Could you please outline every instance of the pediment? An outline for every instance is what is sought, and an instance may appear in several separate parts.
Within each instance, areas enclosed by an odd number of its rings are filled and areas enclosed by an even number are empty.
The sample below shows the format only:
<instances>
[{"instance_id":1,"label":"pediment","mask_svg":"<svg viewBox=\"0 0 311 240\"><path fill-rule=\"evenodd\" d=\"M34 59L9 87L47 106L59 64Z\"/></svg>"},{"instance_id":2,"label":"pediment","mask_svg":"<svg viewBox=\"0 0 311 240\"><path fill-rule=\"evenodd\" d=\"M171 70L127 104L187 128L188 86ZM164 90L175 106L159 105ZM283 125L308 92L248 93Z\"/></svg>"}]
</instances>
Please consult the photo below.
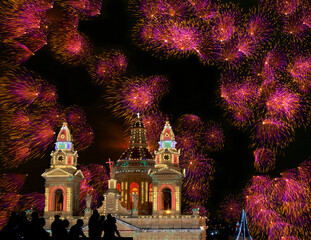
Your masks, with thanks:
<instances>
[{"instance_id":1,"label":"pediment","mask_svg":"<svg viewBox=\"0 0 311 240\"><path fill-rule=\"evenodd\" d=\"M73 174L62 169L58 168L54 169L53 169L42 174L42 177L68 177L73 176Z\"/></svg>"}]
</instances>

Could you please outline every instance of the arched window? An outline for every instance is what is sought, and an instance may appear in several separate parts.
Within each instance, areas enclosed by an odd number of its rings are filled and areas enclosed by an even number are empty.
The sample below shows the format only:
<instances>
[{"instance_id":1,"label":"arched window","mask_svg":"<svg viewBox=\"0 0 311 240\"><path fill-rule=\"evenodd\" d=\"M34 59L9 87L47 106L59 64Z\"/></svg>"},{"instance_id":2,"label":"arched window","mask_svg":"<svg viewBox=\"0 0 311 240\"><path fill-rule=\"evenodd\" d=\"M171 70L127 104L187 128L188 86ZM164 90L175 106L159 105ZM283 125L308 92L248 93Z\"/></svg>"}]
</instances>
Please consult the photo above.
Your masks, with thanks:
<instances>
[{"instance_id":1,"label":"arched window","mask_svg":"<svg viewBox=\"0 0 311 240\"><path fill-rule=\"evenodd\" d=\"M162 210L171 210L172 208L172 196L171 189L169 188L164 188L162 191Z\"/></svg>"},{"instance_id":2,"label":"arched window","mask_svg":"<svg viewBox=\"0 0 311 240\"><path fill-rule=\"evenodd\" d=\"M138 197L139 195L139 184L135 182L132 182L130 185L130 205L132 209L134 207L133 198L131 195L134 195L135 192Z\"/></svg>"},{"instance_id":3,"label":"arched window","mask_svg":"<svg viewBox=\"0 0 311 240\"><path fill-rule=\"evenodd\" d=\"M61 189L57 189L55 192L55 206L54 204L55 208L54 211L62 211L63 209L63 200L64 202L63 191Z\"/></svg>"}]
</instances>

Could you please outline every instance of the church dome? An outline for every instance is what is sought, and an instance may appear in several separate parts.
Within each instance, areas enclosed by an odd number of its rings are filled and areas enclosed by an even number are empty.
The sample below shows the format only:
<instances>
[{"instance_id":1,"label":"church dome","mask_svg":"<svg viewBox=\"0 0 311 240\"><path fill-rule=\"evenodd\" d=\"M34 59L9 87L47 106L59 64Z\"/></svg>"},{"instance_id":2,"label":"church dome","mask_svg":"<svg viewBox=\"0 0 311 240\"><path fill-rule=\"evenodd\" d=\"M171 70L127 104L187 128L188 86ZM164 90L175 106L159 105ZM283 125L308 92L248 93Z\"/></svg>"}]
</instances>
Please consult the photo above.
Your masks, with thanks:
<instances>
[{"instance_id":1,"label":"church dome","mask_svg":"<svg viewBox=\"0 0 311 240\"><path fill-rule=\"evenodd\" d=\"M149 150L147 148L133 147L134 148L130 148L125 151L120 158L122 160L144 160L153 159L153 157Z\"/></svg>"},{"instance_id":2,"label":"church dome","mask_svg":"<svg viewBox=\"0 0 311 240\"><path fill-rule=\"evenodd\" d=\"M120 160L153 160L153 156L149 150L148 148L148 144L146 134L146 130L144 125L139 115L135 122L132 126L131 130L131 134L129 144L129 148L121 155Z\"/></svg>"}]
</instances>

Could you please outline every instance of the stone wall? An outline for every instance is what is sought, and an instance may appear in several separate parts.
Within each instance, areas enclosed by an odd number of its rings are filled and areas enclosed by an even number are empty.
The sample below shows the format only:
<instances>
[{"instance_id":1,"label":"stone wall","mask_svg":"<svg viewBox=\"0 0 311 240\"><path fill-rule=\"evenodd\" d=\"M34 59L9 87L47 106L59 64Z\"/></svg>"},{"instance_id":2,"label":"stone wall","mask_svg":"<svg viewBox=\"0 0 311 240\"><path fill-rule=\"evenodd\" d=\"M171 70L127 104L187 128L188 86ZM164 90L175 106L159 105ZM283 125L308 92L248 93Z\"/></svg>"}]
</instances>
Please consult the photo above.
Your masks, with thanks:
<instances>
[{"instance_id":1,"label":"stone wall","mask_svg":"<svg viewBox=\"0 0 311 240\"><path fill-rule=\"evenodd\" d=\"M184 215L177 218L173 218L165 216L156 217L156 218L152 216L139 216L138 218L124 217L120 217L120 221L121 220L141 229L202 229L201 227L205 228L206 224L205 223L205 218L195 217L191 215Z\"/></svg>"}]
</instances>

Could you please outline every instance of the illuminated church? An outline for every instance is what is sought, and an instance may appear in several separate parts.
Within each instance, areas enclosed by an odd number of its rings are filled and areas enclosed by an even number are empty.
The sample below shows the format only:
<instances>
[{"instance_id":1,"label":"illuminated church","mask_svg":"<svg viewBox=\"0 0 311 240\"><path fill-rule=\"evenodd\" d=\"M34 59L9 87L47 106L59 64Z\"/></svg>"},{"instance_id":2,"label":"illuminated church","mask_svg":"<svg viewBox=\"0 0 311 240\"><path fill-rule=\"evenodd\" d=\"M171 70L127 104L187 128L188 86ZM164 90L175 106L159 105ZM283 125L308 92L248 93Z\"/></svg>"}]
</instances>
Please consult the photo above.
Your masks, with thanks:
<instances>
[{"instance_id":1,"label":"illuminated church","mask_svg":"<svg viewBox=\"0 0 311 240\"><path fill-rule=\"evenodd\" d=\"M166 121L164 128L160 136L159 147L154 156L149 150L146 135L146 130L139 115L131 129L129 148L125 151L112 169L111 178L108 185L108 190L105 194L105 199L102 210L103 213L108 213L128 215L133 213L137 215L181 215L181 180L183 176L182 170L179 166L179 159L180 151L175 148L176 143L174 134L170 125L169 121ZM44 213L47 218L57 214L64 216L72 216L79 215L79 202L80 182L84 177L81 171L76 168L78 155L74 148L70 131L66 123L63 123L55 144L55 149L51 154L51 161L50 168L45 171L42 175L45 179L45 206Z\"/></svg>"},{"instance_id":2,"label":"illuminated church","mask_svg":"<svg viewBox=\"0 0 311 240\"><path fill-rule=\"evenodd\" d=\"M110 214L118 217L119 227L135 231L146 230L147 237L149 229L153 230L160 229L168 229L172 231L187 231L191 236L195 234L199 236L205 227L205 220L199 216L199 209L194 209L191 215L181 215L181 182L185 172L179 166L180 151L176 147L175 136L168 119L160 135L159 147L153 154L149 151L145 128L139 115L131 129L129 147L121 156L114 166L110 160L110 178L108 182L108 189L104 194L104 201L98 212L105 215ZM54 152L52 150L50 167L42 175L45 179L45 203L44 216L46 220L51 222L56 214L66 218L74 225L77 218L81 218L79 214L79 204L80 182L84 177L81 171L77 169L77 163L78 155L74 148L70 131L65 122L57 136ZM83 217L87 220L90 215L88 210Z\"/></svg>"},{"instance_id":3,"label":"illuminated church","mask_svg":"<svg viewBox=\"0 0 311 240\"><path fill-rule=\"evenodd\" d=\"M139 115L131 129L129 147L121 156L114 167L113 173L108 185L109 189L105 194L105 200L103 203L103 213L128 214L124 209L132 210L131 214L144 215L149 215L158 216L162 215L179 216L181 213L181 180L183 176L182 170L179 166L179 159L180 151L175 148L176 143L174 134L170 125L169 121L166 121L164 128L160 136L159 147L155 153L155 157L150 153L146 136L146 130ZM137 208L136 210L134 200L136 194L137 198Z\"/></svg>"}]
</instances>

